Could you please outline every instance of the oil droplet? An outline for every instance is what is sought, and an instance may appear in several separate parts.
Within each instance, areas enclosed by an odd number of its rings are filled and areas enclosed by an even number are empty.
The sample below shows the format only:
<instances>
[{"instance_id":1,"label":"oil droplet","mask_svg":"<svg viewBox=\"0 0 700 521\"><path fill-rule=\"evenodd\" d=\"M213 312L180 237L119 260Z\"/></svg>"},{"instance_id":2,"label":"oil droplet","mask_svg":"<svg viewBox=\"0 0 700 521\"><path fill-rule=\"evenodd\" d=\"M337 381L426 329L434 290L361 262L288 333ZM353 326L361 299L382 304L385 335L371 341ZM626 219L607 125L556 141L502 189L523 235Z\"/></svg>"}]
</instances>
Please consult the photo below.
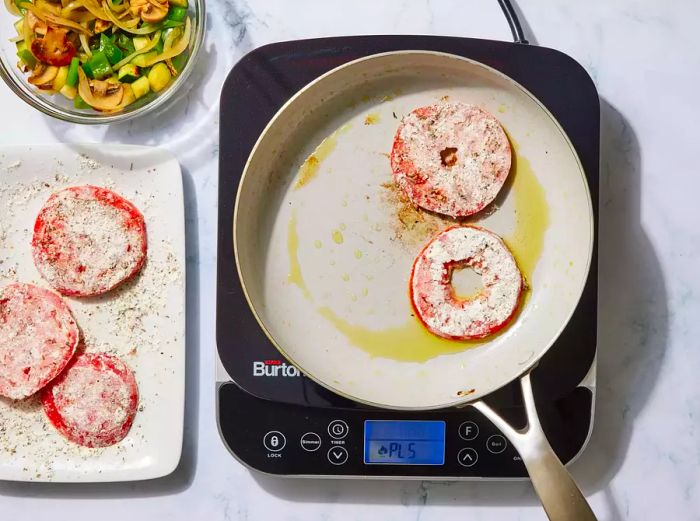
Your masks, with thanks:
<instances>
[{"instance_id":1,"label":"oil droplet","mask_svg":"<svg viewBox=\"0 0 700 521\"><path fill-rule=\"evenodd\" d=\"M352 125L346 124L335 131L318 145L312 154L308 156L298 171L296 180L294 184L294 191L308 184L318 173L321 163L333 152L337 145L337 138L349 130Z\"/></svg>"},{"instance_id":2,"label":"oil droplet","mask_svg":"<svg viewBox=\"0 0 700 521\"><path fill-rule=\"evenodd\" d=\"M354 302L356 302L358 299L357 295L353 294L351 296L351 300Z\"/></svg>"},{"instance_id":3,"label":"oil droplet","mask_svg":"<svg viewBox=\"0 0 700 521\"><path fill-rule=\"evenodd\" d=\"M322 242L319 240L315 240L314 243L315 248L320 249L322 246Z\"/></svg>"},{"instance_id":4,"label":"oil droplet","mask_svg":"<svg viewBox=\"0 0 700 521\"><path fill-rule=\"evenodd\" d=\"M341 204L343 208L348 206L348 202L347 199L344 199Z\"/></svg>"},{"instance_id":5,"label":"oil droplet","mask_svg":"<svg viewBox=\"0 0 700 521\"><path fill-rule=\"evenodd\" d=\"M356 251L355 249L354 255L356 259L361 259L363 255L361 251L358 248Z\"/></svg>"},{"instance_id":6,"label":"oil droplet","mask_svg":"<svg viewBox=\"0 0 700 521\"><path fill-rule=\"evenodd\" d=\"M311 296L303 278L300 264L298 258L299 237L297 231L297 219L296 212L294 212L288 222L288 229L287 246L288 250L289 266L288 281L298 286L301 290L305 298L310 300Z\"/></svg>"},{"instance_id":7,"label":"oil droplet","mask_svg":"<svg viewBox=\"0 0 700 521\"><path fill-rule=\"evenodd\" d=\"M350 275L348 273L344 273L341 278L342 278L343 281L348 282L350 279Z\"/></svg>"},{"instance_id":8,"label":"oil droplet","mask_svg":"<svg viewBox=\"0 0 700 521\"><path fill-rule=\"evenodd\" d=\"M317 311L326 319L354 345L373 356L408 362L424 362L439 355L457 353L488 342L490 340L468 341L458 341L443 339L428 332L417 319L410 317L404 325L398 327L376 330L352 324L338 316L328 307L321 307Z\"/></svg>"},{"instance_id":9,"label":"oil droplet","mask_svg":"<svg viewBox=\"0 0 700 521\"><path fill-rule=\"evenodd\" d=\"M375 112L374 112L367 115L364 121L365 126L366 125L373 125L379 123L380 119L380 117L379 113Z\"/></svg>"},{"instance_id":10,"label":"oil droplet","mask_svg":"<svg viewBox=\"0 0 700 521\"><path fill-rule=\"evenodd\" d=\"M334 259L331 259L329 262L330 265L333 266L337 263L336 262Z\"/></svg>"},{"instance_id":11,"label":"oil droplet","mask_svg":"<svg viewBox=\"0 0 700 521\"><path fill-rule=\"evenodd\" d=\"M368 295L368 288L363 288L362 291L362 296L365 297Z\"/></svg>"},{"instance_id":12,"label":"oil droplet","mask_svg":"<svg viewBox=\"0 0 700 521\"><path fill-rule=\"evenodd\" d=\"M361 101L365 103L370 101L371 99L372 98L368 95L364 95L361 97Z\"/></svg>"},{"instance_id":13,"label":"oil droplet","mask_svg":"<svg viewBox=\"0 0 700 521\"><path fill-rule=\"evenodd\" d=\"M333 230L332 235L332 240L337 244L341 244L344 242L344 238L342 232L339 230Z\"/></svg>"},{"instance_id":14,"label":"oil droplet","mask_svg":"<svg viewBox=\"0 0 700 521\"><path fill-rule=\"evenodd\" d=\"M506 109L505 105L501 103L497 109L499 113L505 113Z\"/></svg>"},{"instance_id":15,"label":"oil droplet","mask_svg":"<svg viewBox=\"0 0 700 521\"><path fill-rule=\"evenodd\" d=\"M347 227L346 226L344 223L342 223L339 225L339 229L342 231L345 231Z\"/></svg>"}]
</instances>

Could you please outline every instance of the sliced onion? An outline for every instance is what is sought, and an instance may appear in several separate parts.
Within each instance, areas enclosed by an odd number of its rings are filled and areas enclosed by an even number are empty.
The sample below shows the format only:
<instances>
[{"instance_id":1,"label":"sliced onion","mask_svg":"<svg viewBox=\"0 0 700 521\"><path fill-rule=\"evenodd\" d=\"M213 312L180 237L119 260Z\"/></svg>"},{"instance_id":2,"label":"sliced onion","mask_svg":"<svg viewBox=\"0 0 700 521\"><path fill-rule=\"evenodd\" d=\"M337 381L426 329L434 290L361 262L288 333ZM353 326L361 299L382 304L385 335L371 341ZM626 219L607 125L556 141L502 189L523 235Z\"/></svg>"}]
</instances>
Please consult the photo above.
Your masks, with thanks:
<instances>
[{"instance_id":1,"label":"sliced onion","mask_svg":"<svg viewBox=\"0 0 700 521\"><path fill-rule=\"evenodd\" d=\"M169 51L165 51L161 54L156 56L151 59L146 61L145 66L149 67L161 61L167 60L179 55L187 49L190 43L191 27L191 22L189 16L186 20L184 33L178 41Z\"/></svg>"},{"instance_id":2,"label":"sliced onion","mask_svg":"<svg viewBox=\"0 0 700 521\"><path fill-rule=\"evenodd\" d=\"M167 36L164 41L164 46L163 51L168 51L171 49L173 44L180 35L182 31L178 28L173 28Z\"/></svg>"},{"instance_id":3,"label":"sliced onion","mask_svg":"<svg viewBox=\"0 0 700 521\"><path fill-rule=\"evenodd\" d=\"M38 8L44 10L44 11L55 15L60 16L61 8L57 5L48 2L44 0L34 0L34 4Z\"/></svg>"},{"instance_id":4,"label":"sliced onion","mask_svg":"<svg viewBox=\"0 0 700 521\"><path fill-rule=\"evenodd\" d=\"M93 14L87 11L80 5L79 8L75 8L62 15L65 18L71 21L82 24L95 20L96 18Z\"/></svg>"},{"instance_id":5,"label":"sliced onion","mask_svg":"<svg viewBox=\"0 0 700 521\"><path fill-rule=\"evenodd\" d=\"M65 17L66 17L73 11L83 6L82 5L79 1L74 0L64 5L61 11L61 15Z\"/></svg>"},{"instance_id":6,"label":"sliced onion","mask_svg":"<svg viewBox=\"0 0 700 521\"><path fill-rule=\"evenodd\" d=\"M89 30L77 23L62 17L49 13L48 13L28 2L23 2L20 6L30 11L43 21L71 28L81 33L91 34Z\"/></svg>"},{"instance_id":7,"label":"sliced onion","mask_svg":"<svg viewBox=\"0 0 700 521\"><path fill-rule=\"evenodd\" d=\"M148 52L154 48L158 43L161 37L161 32L159 31L154 35L149 44L142 48L129 55L113 66L113 69L117 70L123 66L131 62L132 59L138 55Z\"/></svg>"},{"instance_id":8,"label":"sliced onion","mask_svg":"<svg viewBox=\"0 0 700 521\"><path fill-rule=\"evenodd\" d=\"M108 7L112 12L119 13L125 10L130 6L124 1L119 5L114 4L112 0L107 0L108 6Z\"/></svg>"},{"instance_id":9,"label":"sliced onion","mask_svg":"<svg viewBox=\"0 0 700 521\"><path fill-rule=\"evenodd\" d=\"M88 36L82 33L80 34L79 35L79 39L83 50L88 57L92 57L92 53L89 47Z\"/></svg>"},{"instance_id":10,"label":"sliced onion","mask_svg":"<svg viewBox=\"0 0 700 521\"><path fill-rule=\"evenodd\" d=\"M124 22L119 20L109 8L106 0L102 0L102 6L106 13L109 19L113 24L121 29L126 32L133 34L140 35L144 35L153 33L157 31L159 27L149 27L141 28L131 27Z\"/></svg>"},{"instance_id":11,"label":"sliced onion","mask_svg":"<svg viewBox=\"0 0 700 521\"><path fill-rule=\"evenodd\" d=\"M93 15L97 18L107 21L111 21L110 20L105 11L105 10L96 3L92 2L92 0L79 0L83 7Z\"/></svg>"},{"instance_id":12,"label":"sliced onion","mask_svg":"<svg viewBox=\"0 0 700 521\"><path fill-rule=\"evenodd\" d=\"M13 15L15 16L19 16L22 14L21 13L14 1L15 0L4 0L5 6L8 11Z\"/></svg>"},{"instance_id":13,"label":"sliced onion","mask_svg":"<svg viewBox=\"0 0 700 521\"><path fill-rule=\"evenodd\" d=\"M31 44L34 37L34 33L31 28L28 19L25 15L23 18L23 28L24 40L28 49L31 49Z\"/></svg>"}]
</instances>

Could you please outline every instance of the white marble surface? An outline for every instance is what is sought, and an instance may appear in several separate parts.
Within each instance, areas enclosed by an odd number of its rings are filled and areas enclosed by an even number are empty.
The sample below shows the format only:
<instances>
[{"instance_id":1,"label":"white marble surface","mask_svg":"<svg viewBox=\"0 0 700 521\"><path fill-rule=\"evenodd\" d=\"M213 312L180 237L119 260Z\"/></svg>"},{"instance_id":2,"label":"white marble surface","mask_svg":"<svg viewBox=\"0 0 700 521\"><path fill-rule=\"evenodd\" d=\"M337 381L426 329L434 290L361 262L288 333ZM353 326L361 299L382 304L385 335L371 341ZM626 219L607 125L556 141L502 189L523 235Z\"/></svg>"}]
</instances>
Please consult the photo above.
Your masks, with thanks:
<instances>
[{"instance_id":1,"label":"white marble surface","mask_svg":"<svg viewBox=\"0 0 700 521\"><path fill-rule=\"evenodd\" d=\"M632 0L573 2L566 0L521 0L520 6L539 44L559 49L578 59L594 78L602 99L601 268L599 389L595 431L589 447L572 469L602 520L700 519L700 322L700 230L697 123L700 119L700 50L694 25L700 17L700 4L693 0ZM284 481L251 474L229 456L219 439L214 420L214 319L218 125L218 96L223 79L239 57L256 46L274 41L315 36L384 33L423 33L507 39L511 36L494 0L294 0L209 0L208 37L196 85L186 102L160 117L108 128L81 128L41 117L0 85L1 143L56 142L116 142L159 145L171 149L183 164L187 197L190 370L185 455L178 472L166 479L148 483L71 486L0 482L0 519L199 520L398 520L445 521L461 519L544 520L528 483L465 483Z\"/></svg>"}]
</instances>

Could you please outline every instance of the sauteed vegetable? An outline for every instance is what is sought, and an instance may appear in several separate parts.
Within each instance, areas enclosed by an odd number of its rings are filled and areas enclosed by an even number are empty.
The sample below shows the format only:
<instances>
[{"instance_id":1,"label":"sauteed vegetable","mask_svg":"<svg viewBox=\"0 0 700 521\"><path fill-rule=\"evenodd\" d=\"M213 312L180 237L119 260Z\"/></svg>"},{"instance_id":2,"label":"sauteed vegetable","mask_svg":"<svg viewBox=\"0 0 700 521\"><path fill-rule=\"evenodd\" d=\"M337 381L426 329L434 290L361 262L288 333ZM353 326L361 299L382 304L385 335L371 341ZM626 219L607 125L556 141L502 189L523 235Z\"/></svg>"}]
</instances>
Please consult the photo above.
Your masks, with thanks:
<instances>
[{"instance_id":1,"label":"sauteed vegetable","mask_svg":"<svg viewBox=\"0 0 700 521\"><path fill-rule=\"evenodd\" d=\"M20 17L15 24L17 35L11 40L17 44L18 68L29 74L28 81L43 92L51 94L58 93L74 101L75 107L112 113L117 112L152 92L159 92L167 88L183 68L187 58L192 30L192 22L188 12L188 0L32 0L4 0L8 10Z\"/></svg>"}]
</instances>

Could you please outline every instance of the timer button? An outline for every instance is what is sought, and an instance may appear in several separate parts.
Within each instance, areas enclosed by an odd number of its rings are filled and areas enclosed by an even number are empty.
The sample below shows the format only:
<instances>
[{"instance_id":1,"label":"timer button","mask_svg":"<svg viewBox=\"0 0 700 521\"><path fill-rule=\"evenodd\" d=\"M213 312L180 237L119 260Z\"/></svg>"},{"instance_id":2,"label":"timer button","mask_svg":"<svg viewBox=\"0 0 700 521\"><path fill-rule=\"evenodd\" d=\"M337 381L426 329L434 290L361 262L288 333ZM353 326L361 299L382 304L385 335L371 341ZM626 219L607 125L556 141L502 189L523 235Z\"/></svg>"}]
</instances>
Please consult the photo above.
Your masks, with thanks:
<instances>
[{"instance_id":1,"label":"timer button","mask_svg":"<svg viewBox=\"0 0 700 521\"><path fill-rule=\"evenodd\" d=\"M460 450L457 457L459 464L465 467L471 467L477 463L478 459L478 454L476 450L472 448L468 447Z\"/></svg>"},{"instance_id":2,"label":"timer button","mask_svg":"<svg viewBox=\"0 0 700 521\"><path fill-rule=\"evenodd\" d=\"M507 446L507 441L503 436L499 435L493 435L489 437L486 443L486 446L489 451L494 454L499 454L505 451Z\"/></svg>"},{"instance_id":3,"label":"timer button","mask_svg":"<svg viewBox=\"0 0 700 521\"><path fill-rule=\"evenodd\" d=\"M308 432L302 436L300 442L303 449L308 452L315 452L320 448L321 444L321 437L317 433L313 432Z\"/></svg>"},{"instance_id":4,"label":"timer button","mask_svg":"<svg viewBox=\"0 0 700 521\"><path fill-rule=\"evenodd\" d=\"M479 431L477 424L471 421L466 421L459 425L458 433L460 438L466 441L471 441L478 437Z\"/></svg>"},{"instance_id":5,"label":"timer button","mask_svg":"<svg viewBox=\"0 0 700 521\"><path fill-rule=\"evenodd\" d=\"M263 440L263 444L268 451L274 452L278 452L285 448L286 442L286 438L281 432L277 431L270 431L264 436Z\"/></svg>"},{"instance_id":6,"label":"timer button","mask_svg":"<svg viewBox=\"0 0 700 521\"><path fill-rule=\"evenodd\" d=\"M342 439L346 437L349 431L349 428L346 422L342 420L334 420L329 424L328 428L328 432L331 437L335 439Z\"/></svg>"},{"instance_id":7,"label":"timer button","mask_svg":"<svg viewBox=\"0 0 700 521\"><path fill-rule=\"evenodd\" d=\"M347 461L348 457L348 452L344 447L340 446L333 446L328 452L327 456L329 461L334 465L342 465Z\"/></svg>"}]
</instances>

